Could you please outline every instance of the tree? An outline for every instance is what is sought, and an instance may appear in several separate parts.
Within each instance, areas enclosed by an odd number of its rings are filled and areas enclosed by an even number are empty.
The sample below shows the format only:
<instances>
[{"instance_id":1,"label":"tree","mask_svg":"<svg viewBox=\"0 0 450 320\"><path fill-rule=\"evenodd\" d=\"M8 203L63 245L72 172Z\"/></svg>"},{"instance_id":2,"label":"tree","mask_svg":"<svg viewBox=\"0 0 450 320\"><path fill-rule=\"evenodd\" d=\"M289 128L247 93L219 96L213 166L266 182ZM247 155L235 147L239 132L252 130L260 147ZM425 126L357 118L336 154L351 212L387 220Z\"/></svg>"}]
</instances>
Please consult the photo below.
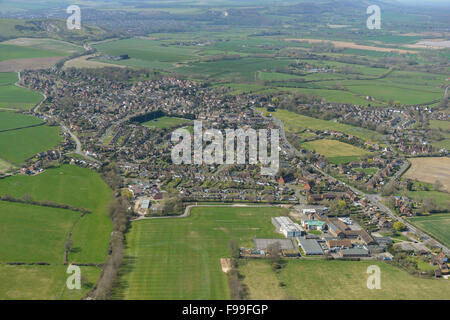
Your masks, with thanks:
<instances>
[{"instance_id":1,"label":"tree","mask_svg":"<svg viewBox=\"0 0 450 320\"><path fill-rule=\"evenodd\" d=\"M229 244L231 252L231 254L234 259L238 259L240 255L240 249L238 244L236 240L232 239Z\"/></svg>"},{"instance_id":2,"label":"tree","mask_svg":"<svg viewBox=\"0 0 450 320\"><path fill-rule=\"evenodd\" d=\"M404 231L408 228L407 227L404 223L400 221L395 221L393 225L394 229L398 232Z\"/></svg>"},{"instance_id":3,"label":"tree","mask_svg":"<svg viewBox=\"0 0 450 320\"><path fill-rule=\"evenodd\" d=\"M436 180L433 185L433 189L436 191L440 191L441 190L443 186L441 182L438 180Z\"/></svg>"}]
</instances>

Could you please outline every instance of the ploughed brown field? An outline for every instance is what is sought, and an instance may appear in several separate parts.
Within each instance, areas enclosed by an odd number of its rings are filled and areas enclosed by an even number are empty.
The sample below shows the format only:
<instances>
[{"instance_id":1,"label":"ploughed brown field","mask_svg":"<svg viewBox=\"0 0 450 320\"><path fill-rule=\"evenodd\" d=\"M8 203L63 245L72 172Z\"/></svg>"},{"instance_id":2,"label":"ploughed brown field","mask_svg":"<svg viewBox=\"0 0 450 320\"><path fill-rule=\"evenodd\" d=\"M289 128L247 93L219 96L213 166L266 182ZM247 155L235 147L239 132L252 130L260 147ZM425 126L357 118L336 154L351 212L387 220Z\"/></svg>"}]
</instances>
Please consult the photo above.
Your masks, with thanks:
<instances>
[{"instance_id":1,"label":"ploughed brown field","mask_svg":"<svg viewBox=\"0 0 450 320\"><path fill-rule=\"evenodd\" d=\"M409 159L412 165L410 169L405 173L404 177L409 179L416 180L428 183L433 183L437 180L441 182L445 191L450 192L450 157L424 157L422 158L413 158Z\"/></svg>"},{"instance_id":2,"label":"ploughed brown field","mask_svg":"<svg viewBox=\"0 0 450 320\"><path fill-rule=\"evenodd\" d=\"M339 41L332 41L317 39L288 38L284 40L287 41L300 42L313 43L330 42L337 48L346 48L364 50L383 52L396 52L402 54L409 53L413 54L418 52L417 51L400 49L395 48L379 47L364 45L360 45L353 42Z\"/></svg>"},{"instance_id":3,"label":"ploughed brown field","mask_svg":"<svg viewBox=\"0 0 450 320\"><path fill-rule=\"evenodd\" d=\"M34 70L50 68L60 60L65 57L43 57L41 58L31 58L17 59L2 61L0 63L0 72L14 72L26 70Z\"/></svg>"}]
</instances>

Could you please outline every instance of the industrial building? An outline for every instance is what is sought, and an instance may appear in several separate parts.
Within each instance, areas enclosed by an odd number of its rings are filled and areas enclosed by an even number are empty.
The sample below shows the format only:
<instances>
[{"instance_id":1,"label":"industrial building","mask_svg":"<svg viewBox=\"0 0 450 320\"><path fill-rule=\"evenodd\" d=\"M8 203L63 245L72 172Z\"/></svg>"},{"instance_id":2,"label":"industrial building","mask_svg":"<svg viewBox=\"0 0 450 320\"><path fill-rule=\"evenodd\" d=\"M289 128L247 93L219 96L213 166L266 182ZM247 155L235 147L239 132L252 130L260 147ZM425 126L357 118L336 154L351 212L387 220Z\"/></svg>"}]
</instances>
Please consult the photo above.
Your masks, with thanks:
<instances>
[{"instance_id":1,"label":"industrial building","mask_svg":"<svg viewBox=\"0 0 450 320\"><path fill-rule=\"evenodd\" d=\"M293 222L290 218L282 216L283 217L276 217L272 218L272 222L279 232L283 233L286 237L296 237L303 236L305 233L304 229L298 224Z\"/></svg>"},{"instance_id":2,"label":"industrial building","mask_svg":"<svg viewBox=\"0 0 450 320\"><path fill-rule=\"evenodd\" d=\"M311 239L307 239L303 237L297 237L297 240L304 253L307 255L323 255L323 251L321 246L318 242L317 240Z\"/></svg>"},{"instance_id":3,"label":"industrial building","mask_svg":"<svg viewBox=\"0 0 450 320\"><path fill-rule=\"evenodd\" d=\"M358 248L354 247L356 248L344 249L343 249L339 251L339 255L341 258L360 257L365 257L369 256L369 251L368 249L364 247Z\"/></svg>"}]
</instances>

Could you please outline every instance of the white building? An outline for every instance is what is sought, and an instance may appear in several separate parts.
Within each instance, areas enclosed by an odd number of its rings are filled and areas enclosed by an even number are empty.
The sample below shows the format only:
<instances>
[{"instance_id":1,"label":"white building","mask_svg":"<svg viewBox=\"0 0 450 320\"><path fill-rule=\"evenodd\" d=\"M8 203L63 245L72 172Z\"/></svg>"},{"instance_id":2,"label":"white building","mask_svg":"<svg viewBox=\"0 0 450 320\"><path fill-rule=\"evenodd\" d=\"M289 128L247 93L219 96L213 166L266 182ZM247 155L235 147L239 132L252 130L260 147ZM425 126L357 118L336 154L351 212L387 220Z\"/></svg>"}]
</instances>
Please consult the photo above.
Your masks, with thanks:
<instances>
[{"instance_id":1,"label":"white building","mask_svg":"<svg viewBox=\"0 0 450 320\"><path fill-rule=\"evenodd\" d=\"M298 224L293 222L290 218L286 217L273 217L272 220L273 225L282 233L287 237L296 237L301 236L306 233L305 232L303 228Z\"/></svg>"}]
</instances>

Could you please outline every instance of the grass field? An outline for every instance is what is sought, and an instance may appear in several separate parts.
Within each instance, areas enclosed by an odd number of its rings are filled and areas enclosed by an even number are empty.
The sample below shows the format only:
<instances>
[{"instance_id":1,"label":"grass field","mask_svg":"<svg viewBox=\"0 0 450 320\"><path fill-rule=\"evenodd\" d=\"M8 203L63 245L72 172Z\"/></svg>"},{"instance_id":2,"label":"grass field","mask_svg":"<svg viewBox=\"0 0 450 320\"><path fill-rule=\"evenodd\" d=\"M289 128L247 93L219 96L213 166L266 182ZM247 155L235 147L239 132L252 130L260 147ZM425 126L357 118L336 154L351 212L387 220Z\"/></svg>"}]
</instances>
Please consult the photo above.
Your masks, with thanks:
<instances>
[{"instance_id":1,"label":"grass field","mask_svg":"<svg viewBox=\"0 0 450 320\"><path fill-rule=\"evenodd\" d=\"M61 127L39 126L38 127L26 128L12 131L0 132L0 157L1 157L15 164L20 164L40 152L56 147L62 139L60 135Z\"/></svg>"},{"instance_id":2,"label":"grass field","mask_svg":"<svg viewBox=\"0 0 450 320\"><path fill-rule=\"evenodd\" d=\"M244 276L244 283L249 287L251 299L297 299L304 300L323 299L327 300L346 299L354 300L377 299L392 299L396 300L415 299L450 299L450 286L448 280L422 279L410 275L403 271L385 263L376 261L357 261L291 260L281 272L277 274L273 272L270 265L265 260L246 260L239 269ZM368 277L366 270L369 265L378 265L381 270L381 290L369 290L366 285ZM280 287L280 282L286 285Z\"/></svg>"},{"instance_id":3,"label":"grass field","mask_svg":"<svg viewBox=\"0 0 450 320\"><path fill-rule=\"evenodd\" d=\"M18 113L12 112L0 111L0 132L6 130L25 127L38 124L43 123L43 121L35 117Z\"/></svg>"},{"instance_id":4,"label":"grass field","mask_svg":"<svg viewBox=\"0 0 450 320\"><path fill-rule=\"evenodd\" d=\"M3 244L0 247L0 261L7 262L32 262L63 263L64 252L65 250L64 245L70 229L74 223L79 218L80 213L67 210L37 206L33 205L0 201L0 242Z\"/></svg>"},{"instance_id":5,"label":"grass field","mask_svg":"<svg viewBox=\"0 0 450 320\"><path fill-rule=\"evenodd\" d=\"M187 48L172 46L171 47L163 46L157 41L141 38L131 38L133 39L128 39L104 42L94 45L94 47L101 52L114 56L118 56L128 54L130 59L120 61L120 64L134 66L153 68L155 67L155 63L164 63L162 67L170 67L172 63L176 63L190 60L195 58L195 50Z\"/></svg>"},{"instance_id":6,"label":"grass field","mask_svg":"<svg viewBox=\"0 0 450 320\"><path fill-rule=\"evenodd\" d=\"M446 208L450 211L450 194L446 192L432 191L407 191L407 196L413 199L419 200L428 199L433 199L438 206Z\"/></svg>"},{"instance_id":7,"label":"grass field","mask_svg":"<svg viewBox=\"0 0 450 320\"><path fill-rule=\"evenodd\" d=\"M355 136L365 141L371 141L378 142L382 141L382 135L374 131L336 122L318 119L302 115L286 110L279 109L275 112L271 112L271 114L279 119L284 123L286 130L294 132L299 132L305 129L318 130L332 130L341 132ZM256 108L260 111L266 111L262 108Z\"/></svg>"},{"instance_id":8,"label":"grass field","mask_svg":"<svg viewBox=\"0 0 450 320\"><path fill-rule=\"evenodd\" d=\"M0 43L6 45L11 45L38 50L42 50L59 55L57 56L66 55L81 52L83 51L83 47L78 45L73 44L69 42L63 41L47 38L17 38Z\"/></svg>"},{"instance_id":9,"label":"grass field","mask_svg":"<svg viewBox=\"0 0 450 320\"><path fill-rule=\"evenodd\" d=\"M190 120L185 119L176 117L172 117L164 116L157 119L142 123L142 125L143 125L149 128L163 128L161 129L176 127L190 122Z\"/></svg>"},{"instance_id":10,"label":"grass field","mask_svg":"<svg viewBox=\"0 0 450 320\"><path fill-rule=\"evenodd\" d=\"M66 279L71 275L66 274L67 266L62 265L42 266L20 266L0 265L0 283L3 283L0 287L0 300L80 300L91 288L83 286L80 290L69 290L66 286ZM95 284L101 272L100 268L83 266L81 269L82 276L86 277L91 284Z\"/></svg>"},{"instance_id":11,"label":"grass field","mask_svg":"<svg viewBox=\"0 0 450 320\"><path fill-rule=\"evenodd\" d=\"M15 86L14 83L18 81L17 73L13 72L0 72L0 108L6 108L22 110L27 110L31 108L42 100L42 96L38 93L27 89Z\"/></svg>"},{"instance_id":12,"label":"grass field","mask_svg":"<svg viewBox=\"0 0 450 320\"><path fill-rule=\"evenodd\" d=\"M404 178L408 178L414 180L425 182L433 184L436 180L440 181L446 191L449 192L450 190L450 157L424 157L422 158L412 158L408 159L411 163L410 169L405 173Z\"/></svg>"},{"instance_id":13,"label":"grass field","mask_svg":"<svg viewBox=\"0 0 450 320\"><path fill-rule=\"evenodd\" d=\"M16 59L29 58L53 57L60 56L64 56L68 54L60 51L41 49L39 48L27 47L16 45L6 44L0 43L0 61Z\"/></svg>"},{"instance_id":14,"label":"grass field","mask_svg":"<svg viewBox=\"0 0 450 320\"><path fill-rule=\"evenodd\" d=\"M431 120L430 120L430 127L434 129L450 130L450 121Z\"/></svg>"},{"instance_id":15,"label":"grass field","mask_svg":"<svg viewBox=\"0 0 450 320\"><path fill-rule=\"evenodd\" d=\"M92 214L85 215L75 226L72 237L74 252L69 255L69 260L73 262L86 263L103 263L106 257L112 224L108 214L108 204L111 198L111 191L96 172L75 166L66 165L59 168L50 169L36 176L18 176L10 177L0 180L0 195L10 194L15 197L20 197L24 195L30 195L36 201L48 200L58 203L81 207L91 210ZM39 230L45 230L46 225L34 225Z\"/></svg>"},{"instance_id":16,"label":"grass field","mask_svg":"<svg viewBox=\"0 0 450 320\"><path fill-rule=\"evenodd\" d=\"M229 299L229 293L226 275L221 271L220 258L230 257L229 240L234 239L242 246L252 246L252 238L257 237L282 237L274 232L270 217L287 213L287 209L277 208L237 208L225 207L203 208L193 208L191 217L179 219L159 219L134 222L130 231L127 236L126 262L121 271L120 280L113 295L114 298L135 299Z\"/></svg>"},{"instance_id":17,"label":"grass field","mask_svg":"<svg viewBox=\"0 0 450 320\"><path fill-rule=\"evenodd\" d=\"M450 246L450 214L435 214L430 216L424 217L414 217L409 219L409 221L421 229L428 233L448 246Z\"/></svg>"},{"instance_id":18,"label":"grass field","mask_svg":"<svg viewBox=\"0 0 450 320\"><path fill-rule=\"evenodd\" d=\"M5 161L1 159L0 160L0 174L6 173L9 170L13 167L12 165Z\"/></svg>"},{"instance_id":19,"label":"grass field","mask_svg":"<svg viewBox=\"0 0 450 320\"><path fill-rule=\"evenodd\" d=\"M371 154L367 151L355 146L335 140L323 139L308 142L304 143L303 142L302 147L308 150L313 150L318 153L328 158L330 162L335 162L342 163L347 161L350 162L357 158L361 156Z\"/></svg>"}]
</instances>

